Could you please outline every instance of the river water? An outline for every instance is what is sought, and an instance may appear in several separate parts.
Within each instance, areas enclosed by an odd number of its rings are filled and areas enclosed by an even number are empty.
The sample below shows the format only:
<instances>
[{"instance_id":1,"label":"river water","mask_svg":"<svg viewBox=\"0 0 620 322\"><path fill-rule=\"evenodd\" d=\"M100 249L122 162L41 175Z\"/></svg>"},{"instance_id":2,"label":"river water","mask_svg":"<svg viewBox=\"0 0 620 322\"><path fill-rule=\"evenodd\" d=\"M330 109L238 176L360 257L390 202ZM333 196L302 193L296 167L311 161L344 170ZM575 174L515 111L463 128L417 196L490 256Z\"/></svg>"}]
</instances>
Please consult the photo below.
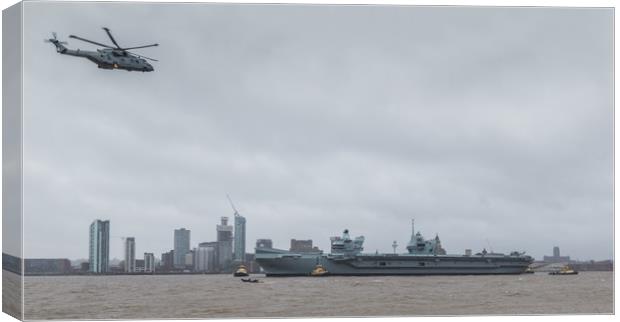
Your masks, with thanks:
<instances>
[{"instance_id":1,"label":"river water","mask_svg":"<svg viewBox=\"0 0 620 322\"><path fill-rule=\"evenodd\" d=\"M607 313L613 313L613 272L581 272L577 276L551 276L544 273L500 276L324 277L306 277L270 278L255 275L264 283L244 283L230 275L186 275L25 277L24 288L25 301L24 318L31 319L127 319L257 317L371 316L465 315Z\"/></svg>"}]
</instances>

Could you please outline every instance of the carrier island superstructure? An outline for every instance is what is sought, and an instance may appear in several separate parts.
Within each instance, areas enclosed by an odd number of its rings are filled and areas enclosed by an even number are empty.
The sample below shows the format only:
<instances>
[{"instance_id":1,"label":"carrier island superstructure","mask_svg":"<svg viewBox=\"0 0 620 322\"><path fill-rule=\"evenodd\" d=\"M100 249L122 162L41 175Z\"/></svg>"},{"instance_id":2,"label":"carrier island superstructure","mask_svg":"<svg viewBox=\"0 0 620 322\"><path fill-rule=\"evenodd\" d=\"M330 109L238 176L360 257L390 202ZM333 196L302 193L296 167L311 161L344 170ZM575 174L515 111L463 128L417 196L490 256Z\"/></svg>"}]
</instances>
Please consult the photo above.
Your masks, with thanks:
<instances>
[{"instance_id":1,"label":"carrier island superstructure","mask_svg":"<svg viewBox=\"0 0 620 322\"><path fill-rule=\"evenodd\" d=\"M465 275L488 274L519 274L525 272L534 259L522 253L514 251L507 255L499 253L489 253L484 250L480 253L460 255L446 254L437 235L434 239L426 240L419 232L415 233L413 222L411 239L407 245L407 253L402 254L374 253L362 253L364 240L363 236L351 238L346 228L341 237L331 237L331 253L325 255L323 252L299 253L273 248L256 247L256 260L267 276L308 276L317 265L321 265L332 275Z\"/></svg>"}]
</instances>

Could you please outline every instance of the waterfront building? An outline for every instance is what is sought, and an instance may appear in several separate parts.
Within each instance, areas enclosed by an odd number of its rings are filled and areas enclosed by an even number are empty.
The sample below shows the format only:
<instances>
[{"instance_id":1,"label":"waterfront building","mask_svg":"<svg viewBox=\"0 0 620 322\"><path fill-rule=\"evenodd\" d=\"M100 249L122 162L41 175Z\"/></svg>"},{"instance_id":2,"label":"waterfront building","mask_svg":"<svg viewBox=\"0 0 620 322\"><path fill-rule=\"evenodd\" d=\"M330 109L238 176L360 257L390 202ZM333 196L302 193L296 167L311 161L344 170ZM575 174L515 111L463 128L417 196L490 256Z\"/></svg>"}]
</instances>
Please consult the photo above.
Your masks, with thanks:
<instances>
[{"instance_id":1,"label":"waterfront building","mask_svg":"<svg viewBox=\"0 0 620 322\"><path fill-rule=\"evenodd\" d=\"M213 250L208 256L210 256L208 260L209 260L208 266L207 268L208 272L219 272L220 270L219 251L220 249L219 242L215 241L213 242L207 242L199 243L199 248L204 247L209 248Z\"/></svg>"},{"instance_id":2,"label":"waterfront building","mask_svg":"<svg viewBox=\"0 0 620 322\"><path fill-rule=\"evenodd\" d=\"M246 246L246 219L237 212L235 210L234 219L234 258L235 262L245 262Z\"/></svg>"},{"instance_id":3,"label":"waterfront building","mask_svg":"<svg viewBox=\"0 0 620 322\"><path fill-rule=\"evenodd\" d=\"M581 271L613 271L613 260L607 260L599 261L589 260L591 261L579 262L574 262L570 265L574 270Z\"/></svg>"},{"instance_id":4,"label":"waterfront building","mask_svg":"<svg viewBox=\"0 0 620 322\"><path fill-rule=\"evenodd\" d=\"M97 273L106 273L109 269L109 240L110 224L109 220L96 220L90 225L89 242L89 266L90 272Z\"/></svg>"},{"instance_id":5,"label":"waterfront building","mask_svg":"<svg viewBox=\"0 0 620 322\"><path fill-rule=\"evenodd\" d=\"M273 243L271 239L257 239L256 242L256 248L273 248Z\"/></svg>"},{"instance_id":6,"label":"waterfront building","mask_svg":"<svg viewBox=\"0 0 620 322\"><path fill-rule=\"evenodd\" d=\"M247 267L249 272L252 273L260 273L260 267L256 261L255 258L255 254L250 253L246 253L245 259L246 267Z\"/></svg>"},{"instance_id":7,"label":"waterfront building","mask_svg":"<svg viewBox=\"0 0 620 322\"><path fill-rule=\"evenodd\" d=\"M162 252L161 258L161 262L160 264L161 270L166 271L171 271L174 267L174 250L170 250L169 252L163 253Z\"/></svg>"},{"instance_id":8,"label":"waterfront building","mask_svg":"<svg viewBox=\"0 0 620 322\"><path fill-rule=\"evenodd\" d=\"M544 262L553 263L570 262L570 256L561 256L560 253L560 249L558 246L554 246L553 249L553 256L544 256L543 259Z\"/></svg>"},{"instance_id":9,"label":"waterfront building","mask_svg":"<svg viewBox=\"0 0 620 322\"><path fill-rule=\"evenodd\" d=\"M127 273L132 273L136 271L135 245L135 238L133 237L127 237L125 240L125 250L124 267L124 271Z\"/></svg>"},{"instance_id":10,"label":"waterfront building","mask_svg":"<svg viewBox=\"0 0 620 322\"><path fill-rule=\"evenodd\" d=\"M185 256L190 250L190 230L183 228L174 230L174 268L185 268Z\"/></svg>"},{"instance_id":11,"label":"waterfront building","mask_svg":"<svg viewBox=\"0 0 620 322\"><path fill-rule=\"evenodd\" d=\"M144 253L144 271L147 272L154 272L155 270L155 258L153 253Z\"/></svg>"},{"instance_id":12,"label":"waterfront building","mask_svg":"<svg viewBox=\"0 0 620 322\"><path fill-rule=\"evenodd\" d=\"M122 266L120 265L110 265L108 271L110 273L116 274L125 273L125 270L124 261L125 260L121 261Z\"/></svg>"},{"instance_id":13,"label":"waterfront building","mask_svg":"<svg viewBox=\"0 0 620 322\"><path fill-rule=\"evenodd\" d=\"M71 263L69 259L24 259L24 270L26 274L68 274L72 272Z\"/></svg>"},{"instance_id":14,"label":"waterfront building","mask_svg":"<svg viewBox=\"0 0 620 322\"><path fill-rule=\"evenodd\" d=\"M135 262L135 267L134 272L141 273L145 272L145 260L143 259L136 259Z\"/></svg>"},{"instance_id":15,"label":"waterfront building","mask_svg":"<svg viewBox=\"0 0 620 322\"><path fill-rule=\"evenodd\" d=\"M194 271L201 272L215 272L217 264L218 264L216 255L217 251L217 242L213 243L201 243L198 247L194 249Z\"/></svg>"},{"instance_id":16,"label":"waterfront building","mask_svg":"<svg viewBox=\"0 0 620 322\"><path fill-rule=\"evenodd\" d=\"M218 265L219 270L224 271L229 271L231 268L232 258L233 248L232 250L233 236L233 227L228 224L228 217L221 217L221 224L216 226L217 233L218 251Z\"/></svg>"},{"instance_id":17,"label":"waterfront building","mask_svg":"<svg viewBox=\"0 0 620 322\"><path fill-rule=\"evenodd\" d=\"M292 252L304 253L309 252L319 252L321 251L317 247L313 247L313 242L310 238L310 240L303 240L291 239L290 250Z\"/></svg>"},{"instance_id":18,"label":"waterfront building","mask_svg":"<svg viewBox=\"0 0 620 322\"><path fill-rule=\"evenodd\" d=\"M193 270L194 266L194 254L193 250L185 254L185 260L184 262L185 266L184 268L188 270Z\"/></svg>"}]
</instances>

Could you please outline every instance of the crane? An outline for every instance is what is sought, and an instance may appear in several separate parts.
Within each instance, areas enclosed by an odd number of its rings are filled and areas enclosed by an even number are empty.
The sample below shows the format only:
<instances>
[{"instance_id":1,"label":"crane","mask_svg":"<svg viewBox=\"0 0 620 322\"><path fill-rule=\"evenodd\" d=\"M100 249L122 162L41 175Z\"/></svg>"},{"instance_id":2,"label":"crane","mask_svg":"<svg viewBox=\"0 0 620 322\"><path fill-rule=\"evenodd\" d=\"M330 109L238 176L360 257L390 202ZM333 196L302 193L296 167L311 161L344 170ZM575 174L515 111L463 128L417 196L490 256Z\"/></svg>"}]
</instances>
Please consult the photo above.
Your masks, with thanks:
<instances>
[{"instance_id":1,"label":"crane","mask_svg":"<svg viewBox=\"0 0 620 322\"><path fill-rule=\"evenodd\" d=\"M234 212L235 217L236 216L240 216L239 212L237 211L236 207L235 207L233 202L229 195L228 194L226 195Z\"/></svg>"}]
</instances>

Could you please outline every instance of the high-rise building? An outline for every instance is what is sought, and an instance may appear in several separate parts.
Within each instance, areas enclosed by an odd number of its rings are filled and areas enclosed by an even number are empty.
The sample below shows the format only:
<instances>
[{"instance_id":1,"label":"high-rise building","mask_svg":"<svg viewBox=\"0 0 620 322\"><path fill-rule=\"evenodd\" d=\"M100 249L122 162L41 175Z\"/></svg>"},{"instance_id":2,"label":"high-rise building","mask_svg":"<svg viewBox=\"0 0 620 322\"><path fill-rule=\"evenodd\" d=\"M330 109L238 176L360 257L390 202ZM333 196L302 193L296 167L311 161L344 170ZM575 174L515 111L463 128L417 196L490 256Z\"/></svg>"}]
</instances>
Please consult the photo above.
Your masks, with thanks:
<instances>
[{"instance_id":1,"label":"high-rise building","mask_svg":"<svg viewBox=\"0 0 620 322\"><path fill-rule=\"evenodd\" d=\"M110 224L109 220L96 220L90 225L89 244L89 266L90 272L97 273L106 273L109 269L109 240Z\"/></svg>"},{"instance_id":2,"label":"high-rise building","mask_svg":"<svg viewBox=\"0 0 620 322\"><path fill-rule=\"evenodd\" d=\"M233 251L232 247L233 239L233 227L228 224L228 217L221 217L221 225L217 225L216 229L217 229L218 254L219 266L218 264L220 270L226 271L230 270L230 268L232 261L232 255Z\"/></svg>"},{"instance_id":3,"label":"high-rise building","mask_svg":"<svg viewBox=\"0 0 620 322\"><path fill-rule=\"evenodd\" d=\"M256 242L256 248L273 248L273 244L271 239L257 239Z\"/></svg>"},{"instance_id":4,"label":"high-rise building","mask_svg":"<svg viewBox=\"0 0 620 322\"><path fill-rule=\"evenodd\" d=\"M152 253L144 253L144 271L147 272L154 272L155 270L155 261L154 254Z\"/></svg>"},{"instance_id":5,"label":"high-rise building","mask_svg":"<svg viewBox=\"0 0 620 322\"><path fill-rule=\"evenodd\" d=\"M233 227L229 225L228 224L228 217L224 216L222 217L221 218L221 224L216 226L217 232L217 241L227 241L232 240L233 236Z\"/></svg>"},{"instance_id":6,"label":"high-rise building","mask_svg":"<svg viewBox=\"0 0 620 322\"><path fill-rule=\"evenodd\" d=\"M127 237L125 240L125 246L124 271L128 273L132 273L136 271L135 245L135 238L133 237Z\"/></svg>"},{"instance_id":7,"label":"high-rise building","mask_svg":"<svg viewBox=\"0 0 620 322\"><path fill-rule=\"evenodd\" d=\"M245 262L246 246L246 219L237 212L235 212L234 221L234 260L237 262Z\"/></svg>"},{"instance_id":8,"label":"high-rise building","mask_svg":"<svg viewBox=\"0 0 620 322\"><path fill-rule=\"evenodd\" d=\"M558 246L554 246L553 249L553 256L556 257L560 257L560 250Z\"/></svg>"},{"instance_id":9,"label":"high-rise building","mask_svg":"<svg viewBox=\"0 0 620 322\"><path fill-rule=\"evenodd\" d=\"M184 228L174 230L174 268L185 268L185 256L190 250L190 231Z\"/></svg>"}]
</instances>

